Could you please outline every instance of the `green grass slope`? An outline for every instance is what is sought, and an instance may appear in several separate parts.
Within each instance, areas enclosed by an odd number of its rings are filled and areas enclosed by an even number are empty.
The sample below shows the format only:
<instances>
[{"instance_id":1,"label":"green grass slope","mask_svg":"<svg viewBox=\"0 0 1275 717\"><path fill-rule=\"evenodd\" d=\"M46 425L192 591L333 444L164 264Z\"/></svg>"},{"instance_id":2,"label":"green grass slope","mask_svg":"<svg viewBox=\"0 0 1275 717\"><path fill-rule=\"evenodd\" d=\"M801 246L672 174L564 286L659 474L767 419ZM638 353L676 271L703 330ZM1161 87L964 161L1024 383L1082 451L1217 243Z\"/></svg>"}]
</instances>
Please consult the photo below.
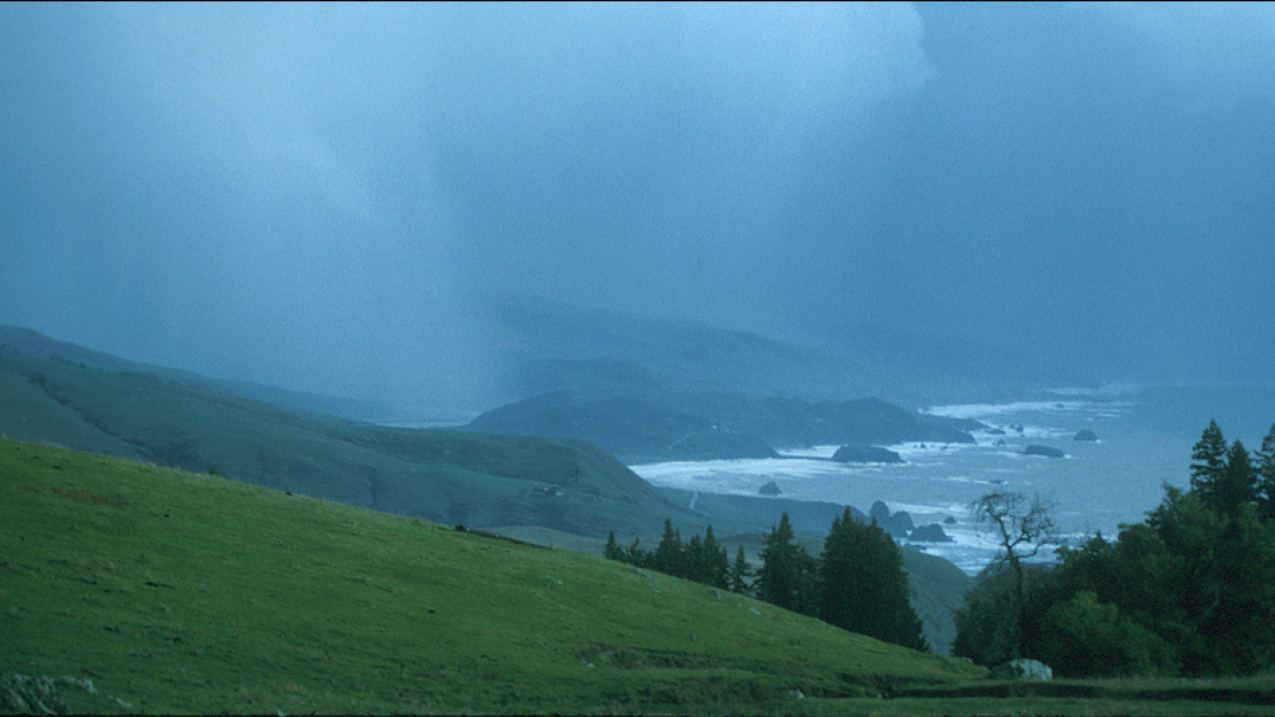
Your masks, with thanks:
<instances>
[{"instance_id":1,"label":"green grass slope","mask_svg":"<svg viewBox=\"0 0 1275 717\"><path fill-rule=\"evenodd\" d=\"M703 525L703 518L667 502L655 489L600 449L581 441L381 427L289 411L233 395L206 390L144 374L95 370L64 361L0 353L0 436L46 443L203 472L211 471L249 483L435 521L473 525L536 525L584 535L606 535L606 531L643 532L657 529L669 517L689 528Z\"/></svg>"},{"instance_id":2,"label":"green grass slope","mask_svg":"<svg viewBox=\"0 0 1275 717\"><path fill-rule=\"evenodd\" d=\"M570 551L545 549L455 530L444 526L247 485L236 481L26 443L0 440L0 642L0 672L91 679L98 693L63 692L75 711L177 713L729 712L790 711L796 705L873 694L884 688L956 685L980 674L969 664L890 646L742 597ZM793 689L813 699L795 702Z\"/></svg>"}]
</instances>

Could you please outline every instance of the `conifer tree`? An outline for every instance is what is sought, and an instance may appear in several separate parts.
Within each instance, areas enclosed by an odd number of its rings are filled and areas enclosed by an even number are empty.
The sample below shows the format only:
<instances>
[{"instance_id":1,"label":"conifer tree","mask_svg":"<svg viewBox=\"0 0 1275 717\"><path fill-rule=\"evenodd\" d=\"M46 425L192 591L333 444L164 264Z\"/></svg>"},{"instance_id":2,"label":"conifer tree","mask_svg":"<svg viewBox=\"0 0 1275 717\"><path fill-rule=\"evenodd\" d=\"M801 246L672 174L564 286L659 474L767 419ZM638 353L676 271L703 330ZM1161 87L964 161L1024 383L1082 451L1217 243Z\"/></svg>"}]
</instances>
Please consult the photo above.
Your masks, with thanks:
<instances>
[{"instance_id":1,"label":"conifer tree","mask_svg":"<svg viewBox=\"0 0 1275 717\"><path fill-rule=\"evenodd\" d=\"M703 558L702 570L703 574L702 582L717 588L725 589L729 587L728 578L729 562L725 548L718 543L713 532L711 524L706 529L706 533L702 544Z\"/></svg>"},{"instance_id":2,"label":"conifer tree","mask_svg":"<svg viewBox=\"0 0 1275 717\"><path fill-rule=\"evenodd\" d=\"M607 542L604 548L603 556L608 559L614 560L622 562L627 562L625 553L618 543L614 531L610 531Z\"/></svg>"},{"instance_id":3,"label":"conifer tree","mask_svg":"<svg viewBox=\"0 0 1275 717\"><path fill-rule=\"evenodd\" d=\"M743 545L738 545L735 558L730 565L728 576L728 587L733 592L746 595L752 593L748 579L754 575L751 568L747 561Z\"/></svg>"},{"instance_id":4,"label":"conifer tree","mask_svg":"<svg viewBox=\"0 0 1275 717\"><path fill-rule=\"evenodd\" d=\"M874 522L867 526L851 517L848 509L832 525L819 562L818 617L839 627L918 650L928 649L921 632L921 623L910 603L908 578L902 564L902 555L892 538Z\"/></svg>"},{"instance_id":5,"label":"conifer tree","mask_svg":"<svg viewBox=\"0 0 1275 717\"><path fill-rule=\"evenodd\" d=\"M1256 475L1252 466L1249 454L1240 441L1236 440L1226 455L1226 461L1208 493L1202 496L1207 506L1225 515L1236 517L1240 511L1240 506L1254 502L1257 496Z\"/></svg>"},{"instance_id":6,"label":"conifer tree","mask_svg":"<svg viewBox=\"0 0 1275 717\"><path fill-rule=\"evenodd\" d=\"M635 538L632 544L626 550L626 562L638 567L645 568L651 568L653 563L651 554L640 547L640 538Z\"/></svg>"},{"instance_id":7,"label":"conifer tree","mask_svg":"<svg viewBox=\"0 0 1275 717\"><path fill-rule=\"evenodd\" d=\"M1212 493L1226 465L1228 448L1222 433L1215 420L1211 420L1203 432L1201 438L1193 447L1190 484L1192 488L1208 506L1212 501Z\"/></svg>"},{"instance_id":8,"label":"conifer tree","mask_svg":"<svg viewBox=\"0 0 1275 717\"><path fill-rule=\"evenodd\" d=\"M682 575L685 560L684 549L680 536L680 532L673 527L670 519L666 519L661 539L653 555L653 569L671 575Z\"/></svg>"},{"instance_id":9,"label":"conifer tree","mask_svg":"<svg viewBox=\"0 0 1275 717\"><path fill-rule=\"evenodd\" d=\"M780 523L767 536L760 554L762 564L758 570L754 588L759 599L783 608L796 611L800 607L798 547L793 542L795 536L787 512L781 515Z\"/></svg>"},{"instance_id":10,"label":"conifer tree","mask_svg":"<svg viewBox=\"0 0 1275 717\"><path fill-rule=\"evenodd\" d=\"M706 557L701 537L697 534L691 537L685 547L682 557L682 568L678 576L697 582L706 583Z\"/></svg>"},{"instance_id":11,"label":"conifer tree","mask_svg":"<svg viewBox=\"0 0 1275 717\"><path fill-rule=\"evenodd\" d=\"M1255 455L1256 460L1254 466L1257 484L1255 490L1258 518L1265 523L1275 520L1275 424L1271 428L1263 440L1261 448Z\"/></svg>"}]
</instances>

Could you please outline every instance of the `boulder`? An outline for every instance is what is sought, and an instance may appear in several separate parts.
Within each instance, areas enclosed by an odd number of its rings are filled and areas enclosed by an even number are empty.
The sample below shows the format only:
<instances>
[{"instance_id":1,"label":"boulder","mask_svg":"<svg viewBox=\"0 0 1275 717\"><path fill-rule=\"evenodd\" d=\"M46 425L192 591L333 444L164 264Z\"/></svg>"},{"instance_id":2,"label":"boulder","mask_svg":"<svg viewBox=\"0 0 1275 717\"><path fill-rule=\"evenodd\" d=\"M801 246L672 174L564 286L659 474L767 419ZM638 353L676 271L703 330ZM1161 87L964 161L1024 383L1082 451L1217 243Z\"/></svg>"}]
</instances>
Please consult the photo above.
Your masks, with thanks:
<instances>
[{"instance_id":1,"label":"boulder","mask_svg":"<svg viewBox=\"0 0 1275 717\"><path fill-rule=\"evenodd\" d=\"M992 669L991 674L992 679L1014 679L1048 681L1052 680L1052 668L1036 660L1021 658L1003 663Z\"/></svg>"},{"instance_id":2,"label":"boulder","mask_svg":"<svg viewBox=\"0 0 1275 717\"><path fill-rule=\"evenodd\" d=\"M759 490L759 495L772 496L776 496L781 494L780 489L774 481L771 481L762 486Z\"/></svg>"},{"instance_id":3,"label":"boulder","mask_svg":"<svg viewBox=\"0 0 1275 717\"><path fill-rule=\"evenodd\" d=\"M1034 455L1055 458L1061 458L1066 455L1063 451L1052 447L1035 444L1031 444L1024 448L1023 455Z\"/></svg>"},{"instance_id":4,"label":"boulder","mask_svg":"<svg viewBox=\"0 0 1275 717\"><path fill-rule=\"evenodd\" d=\"M911 532L908 538L909 542L953 542L953 539L945 533L940 525L936 524L930 524L916 529Z\"/></svg>"},{"instance_id":5,"label":"boulder","mask_svg":"<svg viewBox=\"0 0 1275 717\"><path fill-rule=\"evenodd\" d=\"M896 452L887 449L874 446L852 444L841 446L831 458L835 461L845 463L904 463L902 457Z\"/></svg>"},{"instance_id":6,"label":"boulder","mask_svg":"<svg viewBox=\"0 0 1275 717\"><path fill-rule=\"evenodd\" d=\"M70 714L71 710L59 692L56 682L51 678L43 675L33 676L26 676L15 674L0 675L0 712L18 714Z\"/></svg>"},{"instance_id":7,"label":"boulder","mask_svg":"<svg viewBox=\"0 0 1275 717\"><path fill-rule=\"evenodd\" d=\"M1080 442L1094 442L1098 441L1098 437L1094 431L1088 429L1084 429L1077 432L1073 438L1073 441Z\"/></svg>"}]
</instances>

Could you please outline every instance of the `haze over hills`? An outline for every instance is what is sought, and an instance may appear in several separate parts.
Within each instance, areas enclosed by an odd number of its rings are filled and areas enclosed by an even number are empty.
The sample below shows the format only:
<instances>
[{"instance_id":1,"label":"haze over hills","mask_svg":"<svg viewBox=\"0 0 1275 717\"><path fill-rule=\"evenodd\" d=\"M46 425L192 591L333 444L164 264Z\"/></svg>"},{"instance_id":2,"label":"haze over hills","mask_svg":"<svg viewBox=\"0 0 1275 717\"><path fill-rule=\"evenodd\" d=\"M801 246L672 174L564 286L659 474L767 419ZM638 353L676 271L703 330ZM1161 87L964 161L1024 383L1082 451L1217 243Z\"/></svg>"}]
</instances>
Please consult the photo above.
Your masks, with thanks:
<instances>
[{"instance_id":1,"label":"haze over hills","mask_svg":"<svg viewBox=\"0 0 1275 717\"><path fill-rule=\"evenodd\" d=\"M724 330L704 323L578 306L563 301L495 293L474 302L482 308L475 329L502 369L504 404L560 389L586 393L720 393L833 402L872 397L918 406L939 402L985 400L1054 385L1095 382L1095 376L1038 358L1031 359L1005 347L993 347L955 338L908 334L870 325L829 333L824 341L813 344L793 343L743 331Z\"/></svg>"}]
</instances>

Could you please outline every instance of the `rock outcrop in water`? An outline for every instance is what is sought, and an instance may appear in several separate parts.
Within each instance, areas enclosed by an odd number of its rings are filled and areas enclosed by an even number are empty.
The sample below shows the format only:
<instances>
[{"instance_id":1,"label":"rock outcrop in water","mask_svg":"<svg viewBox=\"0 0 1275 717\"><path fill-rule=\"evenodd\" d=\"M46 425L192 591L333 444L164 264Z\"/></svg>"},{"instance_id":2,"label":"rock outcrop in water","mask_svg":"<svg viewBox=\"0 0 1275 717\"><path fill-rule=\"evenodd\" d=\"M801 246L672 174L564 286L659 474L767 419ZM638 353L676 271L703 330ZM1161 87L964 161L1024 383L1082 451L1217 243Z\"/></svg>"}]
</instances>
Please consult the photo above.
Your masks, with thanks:
<instances>
[{"instance_id":1,"label":"rock outcrop in water","mask_svg":"<svg viewBox=\"0 0 1275 717\"><path fill-rule=\"evenodd\" d=\"M1031 444L1024 448L1023 455L1029 455L1042 456L1054 458L1061 458L1066 455L1063 451L1052 447L1035 444Z\"/></svg>"},{"instance_id":2,"label":"rock outcrop in water","mask_svg":"<svg viewBox=\"0 0 1275 717\"><path fill-rule=\"evenodd\" d=\"M932 523L928 525L917 528L909 534L908 539L911 542L925 542L940 543L953 542L953 539L945 533L940 525Z\"/></svg>"},{"instance_id":3,"label":"rock outcrop in water","mask_svg":"<svg viewBox=\"0 0 1275 717\"><path fill-rule=\"evenodd\" d=\"M873 446L852 444L841 446L831 458L835 461L845 463L904 463L902 457L896 452L884 448Z\"/></svg>"}]
</instances>

